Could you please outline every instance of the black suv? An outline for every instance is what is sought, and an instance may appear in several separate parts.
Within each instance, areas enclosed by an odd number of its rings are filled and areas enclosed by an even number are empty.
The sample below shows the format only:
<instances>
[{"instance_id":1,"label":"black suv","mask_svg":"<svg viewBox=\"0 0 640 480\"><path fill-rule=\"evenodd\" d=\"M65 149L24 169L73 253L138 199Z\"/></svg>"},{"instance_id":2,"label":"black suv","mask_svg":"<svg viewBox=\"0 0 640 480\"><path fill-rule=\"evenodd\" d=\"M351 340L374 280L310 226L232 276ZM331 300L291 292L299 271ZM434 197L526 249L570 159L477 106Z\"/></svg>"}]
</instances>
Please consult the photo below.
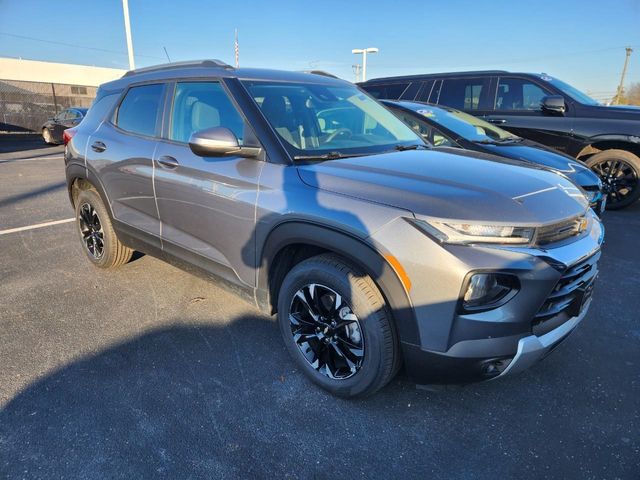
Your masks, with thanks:
<instances>
[{"instance_id":1,"label":"black suv","mask_svg":"<svg viewBox=\"0 0 640 480\"><path fill-rule=\"evenodd\" d=\"M607 208L612 209L624 208L635 202L640 196L640 108L629 106L604 106L570 85L546 74L514 73L503 71L477 71L384 78L363 82L359 86L378 99L414 100L452 107L483 118L518 135L552 147L584 162L600 176L608 193Z\"/></svg>"}]
</instances>

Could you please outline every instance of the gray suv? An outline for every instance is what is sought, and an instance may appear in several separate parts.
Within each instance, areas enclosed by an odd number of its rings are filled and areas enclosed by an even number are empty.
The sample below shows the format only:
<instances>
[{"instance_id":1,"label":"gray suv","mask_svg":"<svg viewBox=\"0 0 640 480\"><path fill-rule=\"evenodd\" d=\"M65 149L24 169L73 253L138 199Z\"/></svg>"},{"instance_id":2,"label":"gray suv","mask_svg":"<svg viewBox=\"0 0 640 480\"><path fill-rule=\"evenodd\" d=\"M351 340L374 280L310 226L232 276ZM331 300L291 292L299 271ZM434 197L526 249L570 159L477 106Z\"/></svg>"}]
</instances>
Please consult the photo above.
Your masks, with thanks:
<instances>
[{"instance_id":1,"label":"gray suv","mask_svg":"<svg viewBox=\"0 0 640 480\"><path fill-rule=\"evenodd\" d=\"M82 123L67 133L65 160L69 194L77 215L77 231L90 262L105 269L127 264L135 250L198 268L216 276L265 312L276 313L286 347L307 377L337 396L369 395L386 385L403 365L409 378L418 383L460 383L495 378L525 369L553 349L581 322L589 307L603 235L602 226L575 185L553 173L463 151L454 154L430 150L416 134L380 104L352 84L327 75L233 68L215 60L139 69L100 87L96 100Z\"/></svg>"}]
</instances>

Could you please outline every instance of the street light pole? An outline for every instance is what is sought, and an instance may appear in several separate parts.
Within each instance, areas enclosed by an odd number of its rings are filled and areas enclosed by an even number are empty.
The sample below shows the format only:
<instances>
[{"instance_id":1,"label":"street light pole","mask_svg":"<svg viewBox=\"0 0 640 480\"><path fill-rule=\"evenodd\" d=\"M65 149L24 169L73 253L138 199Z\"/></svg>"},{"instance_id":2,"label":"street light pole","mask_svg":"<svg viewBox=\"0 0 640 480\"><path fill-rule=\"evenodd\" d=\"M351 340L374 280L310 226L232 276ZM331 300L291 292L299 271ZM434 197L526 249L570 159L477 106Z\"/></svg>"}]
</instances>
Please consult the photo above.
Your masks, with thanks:
<instances>
[{"instance_id":1,"label":"street light pole","mask_svg":"<svg viewBox=\"0 0 640 480\"><path fill-rule=\"evenodd\" d=\"M378 48L370 47L369 48L361 49L353 49L352 52L354 54L362 54L363 58L362 67L362 82L366 81L366 71L367 53L376 53L380 50Z\"/></svg>"},{"instance_id":2,"label":"street light pole","mask_svg":"<svg viewBox=\"0 0 640 480\"><path fill-rule=\"evenodd\" d=\"M128 0L122 0L123 6L124 15L125 29L127 44L129 67L130 70L134 70L135 68L133 49L131 33L128 4Z\"/></svg>"}]
</instances>

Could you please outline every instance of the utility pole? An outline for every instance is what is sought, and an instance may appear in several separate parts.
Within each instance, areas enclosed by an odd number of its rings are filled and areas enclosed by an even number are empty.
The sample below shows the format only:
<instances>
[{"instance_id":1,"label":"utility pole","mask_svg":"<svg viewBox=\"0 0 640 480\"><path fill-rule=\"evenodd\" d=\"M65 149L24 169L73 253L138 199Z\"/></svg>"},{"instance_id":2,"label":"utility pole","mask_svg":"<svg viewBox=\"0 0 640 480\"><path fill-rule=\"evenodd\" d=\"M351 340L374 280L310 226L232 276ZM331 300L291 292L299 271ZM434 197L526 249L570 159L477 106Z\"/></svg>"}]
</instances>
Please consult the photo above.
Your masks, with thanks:
<instances>
[{"instance_id":1,"label":"utility pole","mask_svg":"<svg viewBox=\"0 0 640 480\"><path fill-rule=\"evenodd\" d=\"M125 29L127 44L129 67L130 71L135 69L134 57L129 16L128 0L122 0L123 6Z\"/></svg>"},{"instance_id":2,"label":"utility pole","mask_svg":"<svg viewBox=\"0 0 640 480\"><path fill-rule=\"evenodd\" d=\"M360 80L361 65L359 64L354 64L352 66L355 76L355 83L358 83Z\"/></svg>"},{"instance_id":3,"label":"utility pole","mask_svg":"<svg viewBox=\"0 0 640 480\"><path fill-rule=\"evenodd\" d=\"M630 57L633 50L631 47L626 47L626 55L624 65L622 72L620 83L617 89L616 95L613 104L619 104L624 92L624 82L627 70Z\"/></svg>"},{"instance_id":4,"label":"utility pole","mask_svg":"<svg viewBox=\"0 0 640 480\"><path fill-rule=\"evenodd\" d=\"M363 58L362 65L362 82L366 81L366 71L367 53L376 53L380 50L378 48L370 47L369 48L361 49L353 49L352 52L354 54L362 54Z\"/></svg>"}]
</instances>

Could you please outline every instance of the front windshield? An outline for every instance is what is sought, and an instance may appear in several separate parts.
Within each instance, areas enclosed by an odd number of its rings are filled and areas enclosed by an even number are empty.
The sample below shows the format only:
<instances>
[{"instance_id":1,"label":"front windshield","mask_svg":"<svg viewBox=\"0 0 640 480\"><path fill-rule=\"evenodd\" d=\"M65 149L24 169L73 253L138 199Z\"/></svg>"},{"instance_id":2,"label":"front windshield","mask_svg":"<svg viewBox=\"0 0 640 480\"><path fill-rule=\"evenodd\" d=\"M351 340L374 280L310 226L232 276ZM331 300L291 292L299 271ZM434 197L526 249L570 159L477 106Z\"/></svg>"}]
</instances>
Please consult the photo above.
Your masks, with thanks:
<instances>
[{"instance_id":1,"label":"front windshield","mask_svg":"<svg viewBox=\"0 0 640 480\"><path fill-rule=\"evenodd\" d=\"M353 155L360 154L371 154L392 149L397 146L424 145L424 141L389 111L354 86L346 85L337 86L307 83L291 83L260 81L244 81L243 83L292 156L335 154Z\"/></svg>"},{"instance_id":2,"label":"front windshield","mask_svg":"<svg viewBox=\"0 0 640 480\"><path fill-rule=\"evenodd\" d=\"M558 79L542 75L541 79L549 83L557 88L572 98L580 103L587 105L600 105L600 103L574 87Z\"/></svg>"},{"instance_id":3,"label":"front windshield","mask_svg":"<svg viewBox=\"0 0 640 480\"><path fill-rule=\"evenodd\" d=\"M426 105L415 112L446 128L452 131L461 137L470 141L479 142L512 141L520 138L479 118L454 109L448 109L433 107Z\"/></svg>"}]
</instances>

